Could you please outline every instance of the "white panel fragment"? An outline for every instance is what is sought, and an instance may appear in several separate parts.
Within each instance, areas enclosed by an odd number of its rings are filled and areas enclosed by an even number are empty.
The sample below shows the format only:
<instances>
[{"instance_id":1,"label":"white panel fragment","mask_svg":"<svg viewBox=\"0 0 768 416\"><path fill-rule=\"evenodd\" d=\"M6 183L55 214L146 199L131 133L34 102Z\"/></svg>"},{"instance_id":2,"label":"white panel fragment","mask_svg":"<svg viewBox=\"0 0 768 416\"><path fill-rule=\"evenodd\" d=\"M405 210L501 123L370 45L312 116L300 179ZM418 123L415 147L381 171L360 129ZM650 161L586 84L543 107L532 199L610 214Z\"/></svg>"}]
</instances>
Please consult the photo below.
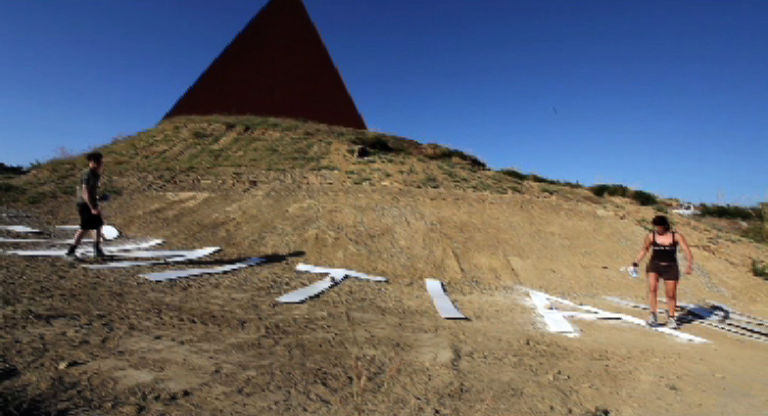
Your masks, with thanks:
<instances>
[{"instance_id":1,"label":"white panel fragment","mask_svg":"<svg viewBox=\"0 0 768 416\"><path fill-rule=\"evenodd\" d=\"M29 238L4 238L0 237L0 243L26 243L30 242L39 243L43 243L45 242L53 244L59 243L59 241L66 241L66 240L39 239ZM67 240L70 241L74 240Z\"/></svg>"},{"instance_id":2,"label":"white panel fragment","mask_svg":"<svg viewBox=\"0 0 768 416\"><path fill-rule=\"evenodd\" d=\"M425 279L426 283L426 287L440 316L446 319L467 319L467 317L460 312L445 292L443 283L441 281L434 279Z\"/></svg>"},{"instance_id":3,"label":"white panel fragment","mask_svg":"<svg viewBox=\"0 0 768 416\"><path fill-rule=\"evenodd\" d=\"M196 277L209 274L219 274L247 267L257 265L265 261L263 258L252 258L245 261L211 268L197 268L181 270L176 270L161 272L142 274L140 276L152 281L167 281L181 278Z\"/></svg>"},{"instance_id":4,"label":"white panel fragment","mask_svg":"<svg viewBox=\"0 0 768 416\"><path fill-rule=\"evenodd\" d=\"M326 274L330 277L307 286L288 293L278 298L277 301L281 303L302 303L311 298L319 295L333 287L348 277L354 277L363 280L377 282L388 282L387 278L379 276L374 276L363 273L341 268L332 268L310 265L301 263L297 265L296 270L306 272L320 274Z\"/></svg>"},{"instance_id":5,"label":"white panel fragment","mask_svg":"<svg viewBox=\"0 0 768 416\"><path fill-rule=\"evenodd\" d=\"M0 225L0 229L20 233L39 233L42 231L23 225Z\"/></svg>"},{"instance_id":6,"label":"white panel fragment","mask_svg":"<svg viewBox=\"0 0 768 416\"><path fill-rule=\"evenodd\" d=\"M277 301L281 303L302 303L311 298L317 296L343 281L345 277L343 276L337 280L331 277L328 277L312 284L294 291L288 293L278 298Z\"/></svg>"},{"instance_id":7,"label":"white panel fragment","mask_svg":"<svg viewBox=\"0 0 768 416\"><path fill-rule=\"evenodd\" d=\"M212 250L214 247L205 248L193 250L133 250L117 252L112 255L115 257L142 259L155 259L179 257L200 257L201 253L206 253L204 255L213 254Z\"/></svg>"},{"instance_id":8,"label":"white panel fragment","mask_svg":"<svg viewBox=\"0 0 768 416\"><path fill-rule=\"evenodd\" d=\"M112 245L103 245L102 248L106 255L115 255L124 250L130 250L148 248L162 244L164 240L154 239L149 240ZM43 257L58 257L65 256L66 252L66 249L46 249L42 250L9 250L4 253L22 256ZM77 255L92 255L93 251L92 246L88 245L78 247Z\"/></svg>"},{"instance_id":9,"label":"white panel fragment","mask_svg":"<svg viewBox=\"0 0 768 416\"><path fill-rule=\"evenodd\" d=\"M568 300L550 295L545 293L527 289L532 294L535 292L545 299L548 303L554 301L598 315L609 316L613 319L620 318L621 321L631 323L658 332L664 333L675 337L682 340L697 343L708 343L709 341L703 338L688 334L681 331L662 327L649 327L645 321L639 318L629 315L608 312L588 305L579 305ZM557 313L562 317L562 311Z\"/></svg>"},{"instance_id":10,"label":"white panel fragment","mask_svg":"<svg viewBox=\"0 0 768 416\"><path fill-rule=\"evenodd\" d=\"M543 317L549 331L551 332L564 334L571 337L578 336L578 334L574 328L563 316L560 312L554 309L551 305L547 295L541 292L530 290L529 294L539 314Z\"/></svg>"},{"instance_id":11,"label":"white panel fragment","mask_svg":"<svg viewBox=\"0 0 768 416\"><path fill-rule=\"evenodd\" d=\"M377 276L373 276L363 273L341 268L330 268L326 267L309 265L301 263L297 265L296 270L312 273L323 274L328 274L332 276L343 276L354 277L363 280L378 282L387 282L388 278Z\"/></svg>"},{"instance_id":12,"label":"white panel fragment","mask_svg":"<svg viewBox=\"0 0 768 416\"><path fill-rule=\"evenodd\" d=\"M74 239L46 239L24 238L0 238L0 243L46 243L51 245L72 244L74 241ZM80 243L92 243L94 239L82 239Z\"/></svg>"},{"instance_id":13,"label":"white panel fragment","mask_svg":"<svg viewBox=\"0 0 768 416\"><path fill-rule=\"evenodd\" d=\"M188 261L198 259L210 255L219 251L220 247L207 247L188 251L183 255L165 258L161 260L143 261L123 261L111 262L103 264L85 265L83 267L100 270L98 269L128 268L131 267L145 266L160 265L168 263L174 263Z\"/></svg>"},{"instance_id":14,"label":"white panel fragment","mask_svg":"<svg viewBox=\"0 0 768 416\"><path fill-rule=\"evenodd\" d=\"M55 228L61 230L72 231L76 231L80 229L80 226L78 225L56 225Z\"/></svg>"}]
</instances>

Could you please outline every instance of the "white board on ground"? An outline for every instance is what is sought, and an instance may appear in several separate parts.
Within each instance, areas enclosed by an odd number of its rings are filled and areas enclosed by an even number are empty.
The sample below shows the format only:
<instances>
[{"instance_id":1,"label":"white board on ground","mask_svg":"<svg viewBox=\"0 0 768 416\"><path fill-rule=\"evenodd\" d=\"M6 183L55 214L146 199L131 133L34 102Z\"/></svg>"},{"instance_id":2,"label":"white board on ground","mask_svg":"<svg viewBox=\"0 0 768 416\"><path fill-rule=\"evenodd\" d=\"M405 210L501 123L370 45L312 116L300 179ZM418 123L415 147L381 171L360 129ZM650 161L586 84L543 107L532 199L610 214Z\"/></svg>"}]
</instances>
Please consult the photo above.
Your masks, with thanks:
<instances>
[{"instance_id":1,"label":"white board on ground","mask_svg":"<svg viewBox=\"0 0 768 416\"><path fill-rule=\"evenodd\" d=\"M283 295L277 299L278 302L283 303L302 303L309 299L319 295L340 283L345 279L345 275L340 278L336 279L328 277L312 284L288 293Z\"/></svg>"},{"instance_id":2,"label":"white board on ground","mask_svg":"<svg viewBox=\"0 0 768 416\"><path fill-rule=\"evenodd\" d=\"M467 319L467 317L458 310L446 293L443 283L436 279L429 279L425 279L426 284L426 288L440 316L446 319Z\"/></svg>"},{"instance_id":3,"label":"white board on ground","mask_svg":"<svg viewBox=\"0 0 768 416\"><path fill-rule=\"evenodd\" d=\"M52 245L72 244L75 241L72 239L47 239L25 238L0 238L0 243L46 243ZM94 239L87 238L89 239L82 239L80 243L92 243Z\"/></svg>"},{"instance_id":4,"label":"white board on ground","mask_svg":"<svg viewBox=\"0 0 768 416\"><path fill-rule=\"evenodd\" d=\"M297 265L296 270L306 272L320 274L328 274L333 277L342 276L354 277L363 280L378 282L388 282L387 278L379 276L374 276L363 273L341 268L331 268L300 263Z\"/></svg>"},{"instance_id":5,"label":"white board on ground","mask_svg":"<svg viewBox=\"0 0 768 416\"><path fill-rule=\"evenodd\" d=\"M23 225L0 225L0 229L20 233L39 233L42 231Z\"/></svg>"},{"instance_id":6,"label":"white board on ground","mask_svg":"<svg viewBox=\"0 0 768 416\"><path fill-rule=\"evenodd\" d=\"M630 315L609 312L598 308L587 305L580 305L565 299L550 295L542 292L526 289L530 294L536 293L548 303L556 302L597 315L610 316L610 320L617 320L637 325L658 332L673 336L680 340L696 343L708 343L709 341L703 338L693 335L685 333L679 330L675 330L663 327L649 327L644 320ZM562 311L550 310L557 314L564 318ZM579 314L574 314L573 317L580 317Z\"/></svg>"},{"instance_id":7,"label":"white board on ground","mask_svg":"<svg viewBox=\"0 0 768 416\"><path fill-rule=\"evenodd\" d=\"M4 238L0 237L0 243L43 243L48 242L46 243L56 244L59 240L46 239L24 238ZM73 241L72 239L68 241ZM63 241L65 240L60 240Z\"/></svg>"},{"instance_id":8,"label":"white board on ground","mask_svg":"<svg viewBox=\"0 0 768 416\"><path fill-rule=\"evenodd\" d=\"M112 255L120 252L124 250L130 250L148 248L162 244L164 240L154 239L149 240L127 243L116 245L103 245L102 247L105 254ZM22 256L43 257L58 257L65 256L66 252L66 249L47 249L43 250L9 250L4 253ZM79 255L91 255L93 252L92 246L88 245L79 247L76 253Z\"/></svg>"},{"instance_id":9,"label":"white board on ground","mask_svg":"<svg viewBox=\"0 0 768 416\"><path fill-rule=\"evenodd\" d=\"M152 281L160 282L182 278L197 277L210 274L219 274L251 266L257 265L265 261L263 258L251 258L246 261L209 268L198 268L179 270L142 274L140 276Z\"/></svg>"},{"instance_id":10,"label":"white board on ground","mask_svg":"<svg viewBox=\"0 0 768 416\"><path fill-rule=\"evenodd\" d=\"M174 263L188 261L198 259L215 253L219 251L221 247L204 247L204 248L188 251L183 255L165 258L161 260L143 261L123 261L111 262L103 264L84 265L84 267L97 270L102 269L124 268L144 266L160 265L168 263Z\"/></svg>"},{"instance_id":11,"label":"white board on ground","mask_svg":"<svg viewBox=\"0 0 768 416\"><path fill-rule=\"evenodd\" d=\"M59 230L72 231L76 231L80 229L80 226L78 225L56 225L55 228Z\"/></svg>"},{"instance_id":12,"label":"white board on ground","mask_svg":"<svg viewBox=\"0 0 768 416\"><path fill-rule=\"evenodd\" d=\"M530 290L529 295L538 312L543 318L547 327L550 332L559 333L572 337L578 336L578 334L573 326L566 320L564 316L551 305L549 299L544 293L532 290Z\"/></svg>"},{"instance_id":13,"label":"white board on ground","mask_svg":"<svg viewBox=\"0 0 768 416\"><path fill-rule=\"evenodd\" d=\"M296 270L310 273L321 274L327 274L329 277L304 287L285 294L276 299L281 303L302 303L311 298L318 296L341 282L348 277L354 277L365 281L382 282L388 282L387 278L379 276L374 276L352 270L340 268L333 268L310 265L301 263L296 266Z\"/></svg>"},{"instance_id":14,"label":"white board on ground","mask_svg":"<svg viewBox=\"0 0 768 416\"><path fill-rule=\"evenodd\" d=\"M180 257L192 257L199 256L201 252L205 252L206 254L213 254L211 251L212 247L208 247L206 248L191 250L133 250L117 252L113 254L114 257L140 259L156 259Z\"/></svg>"}]
</instances>

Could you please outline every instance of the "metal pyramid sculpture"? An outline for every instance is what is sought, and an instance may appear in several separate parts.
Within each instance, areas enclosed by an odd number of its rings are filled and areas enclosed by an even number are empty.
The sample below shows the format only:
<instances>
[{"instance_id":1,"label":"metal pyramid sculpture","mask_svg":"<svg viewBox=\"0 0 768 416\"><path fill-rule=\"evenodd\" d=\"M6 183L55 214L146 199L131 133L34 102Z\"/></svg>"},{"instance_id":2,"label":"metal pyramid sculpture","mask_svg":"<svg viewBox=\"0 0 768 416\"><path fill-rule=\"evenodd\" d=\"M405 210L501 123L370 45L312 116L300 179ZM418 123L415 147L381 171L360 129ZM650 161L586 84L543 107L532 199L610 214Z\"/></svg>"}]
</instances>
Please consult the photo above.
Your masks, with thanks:
<instances>
[{"instance_id":1,"label":"metal pyramid sculpture","mask_svg":"<svg viewBox=\"0 0 768 416\"><path fill-rule=\"evenodd\" d=\"M165 116L164 119L182 115L259 115L304 119L327 124L362 129L366 129L366 125L346 87L304 5L302 0L270 0L211 64Z\"/></svg>"}]
</instances>

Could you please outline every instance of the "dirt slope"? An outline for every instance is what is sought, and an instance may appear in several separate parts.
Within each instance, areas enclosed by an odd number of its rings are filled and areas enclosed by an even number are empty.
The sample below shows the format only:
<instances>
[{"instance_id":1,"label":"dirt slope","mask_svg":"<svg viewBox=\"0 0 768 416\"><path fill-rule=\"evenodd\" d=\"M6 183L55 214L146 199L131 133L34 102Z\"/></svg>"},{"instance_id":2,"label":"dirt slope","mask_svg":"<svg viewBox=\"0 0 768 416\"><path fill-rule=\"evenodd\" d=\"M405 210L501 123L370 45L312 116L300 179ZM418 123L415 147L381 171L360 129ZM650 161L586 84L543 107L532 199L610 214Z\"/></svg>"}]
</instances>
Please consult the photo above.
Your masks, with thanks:
<instances>
[{"instance_id":1,"label":"dirt slope","mask_svg":"<svg viewBox=\"0 0 768 416\"><path fill-rule=\"evenodd\" d=\"M607 309L644 316L608 303L602 297L610 294L643 303L645 284L617 271L635 256L654 210L623 199L598 199L584 189L520 181L482 168L475 159L461 153L377 134L269 119L183 119L106 147L108 185L116 198L105 207L108 219L128 235L166 238L169 247L223 246L219 259L301 252L306 254L222 276L156 284L137 277L139 270L91 271L53 260L2 257L0 356L19 369L21 375L0 384L5 400L39 398L26 408L56 406L66 410L91 408L107 414L481 414L485 415L596 414L607 408L614 415L674 414L679 415L760 414L768 408L768 345L689 325L682 330L711 340L710 344L692 345L640 328L608 322L574 322L583 333L576 339L547 333L519 287L528 287ZM697 266L694 275L682 277L681 302L719 301L743 312L768 318L768 283L750 274L751 258L768 258L768 248L687 219L674 218L676 227L692 243ZM76 221L67 190L80 162L64 160L47 165L14 183L45 192L43 201L32 205L24 194L13 204L37 215L38 224ZM389 278L387 285L351 280L302 305L278 305L274 298L319 278L293 271L298 262L352 269ZM423 286L425 277L439 277L469 321L440 320Z\"/></svg>"}]
</instances>

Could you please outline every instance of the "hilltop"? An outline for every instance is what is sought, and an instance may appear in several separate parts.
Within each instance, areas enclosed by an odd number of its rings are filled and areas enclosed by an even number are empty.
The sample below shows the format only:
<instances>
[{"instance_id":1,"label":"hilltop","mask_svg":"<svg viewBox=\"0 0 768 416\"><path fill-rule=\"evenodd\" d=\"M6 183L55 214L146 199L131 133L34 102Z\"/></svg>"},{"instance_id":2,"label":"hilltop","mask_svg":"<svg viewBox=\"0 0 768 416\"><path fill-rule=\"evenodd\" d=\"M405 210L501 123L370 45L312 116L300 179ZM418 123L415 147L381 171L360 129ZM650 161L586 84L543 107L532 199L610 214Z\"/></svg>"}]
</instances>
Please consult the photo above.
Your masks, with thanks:
<instances>
[{"instance_id":1,"label":"hilltop","mask_svg":"<svg viewBox=\"0 0 768 416\"><path fill-rule=\"evenodd\" d=\"M304 256L219 277L160 284L140 280L133 269L106 273L61 266L60 261L3 257L4 323L0 354L24 369L14 385L76 407L87 403L115 414L265 414L583 414L609 408L613 414L744 414L768 407L765 375L756 363L766 359L766 346L693 325L683 328L714 343L691 346L645 330L598 322L578 322L584 335L572 339L544 332L519 287L527 287L615 311L603 298L606 294L644 302L644 283L618 271L636 255L651 218L665 206L643 206L628 198L595 195L581 186L488 169L481 160L460 151L384 134L289 120L251 117L176 118L101 148L107 160L104 187L114 198L105 207L107 219L128 235L164 238L170 247L222 246L221 258L304 252ZM753 315L768 317L768 282L751 275L752 259L768 259L768 247L693 219L673 216L675 227L689 238L696 258L695 274L683 277L679 293L682 302L717 301ZM83 164L79 157L52 161L6 182L2 204L36 214L39 225L74 221L74 183ZM277 295L317 279L292 271L297 262L351 269L390 278L386 286L351 281L304 305L275 305ZM440 321L424 291L423 278L439 277L470 322ZM66 358L84 363L64 373L53 368Z\"/></svg>"}]
</instances>

